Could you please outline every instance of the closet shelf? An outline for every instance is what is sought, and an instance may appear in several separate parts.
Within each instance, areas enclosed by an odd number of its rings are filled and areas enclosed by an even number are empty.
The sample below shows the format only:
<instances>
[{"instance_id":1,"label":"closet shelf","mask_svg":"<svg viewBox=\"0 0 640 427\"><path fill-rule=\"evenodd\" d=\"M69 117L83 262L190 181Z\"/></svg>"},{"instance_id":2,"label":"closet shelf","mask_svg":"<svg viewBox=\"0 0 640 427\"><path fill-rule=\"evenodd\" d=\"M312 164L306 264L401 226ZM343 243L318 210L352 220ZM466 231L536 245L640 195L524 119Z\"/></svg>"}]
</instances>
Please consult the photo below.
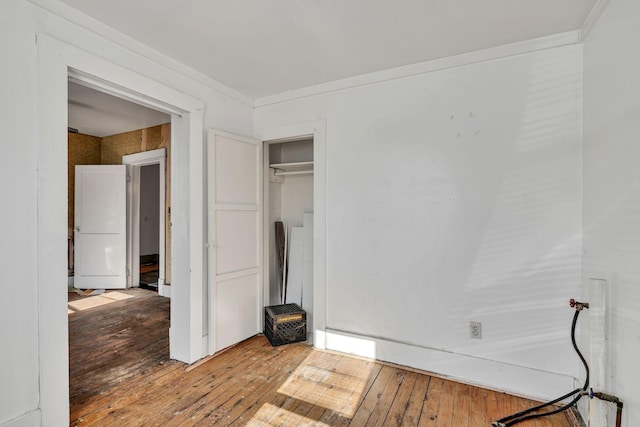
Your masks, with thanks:
<instances>
[{"instance_id":1,"label":"closet shelf","mask_svg":"<svg viewBox=\"0 0 640 427\"><path fill-rule=\"evenodd\" d=\"M305 162L295 162L287 163L271 164L270 168L274 169L274 175L279 176L288 175L313 174L313 161L307 161Z\"/></svg>"}]
</instances>

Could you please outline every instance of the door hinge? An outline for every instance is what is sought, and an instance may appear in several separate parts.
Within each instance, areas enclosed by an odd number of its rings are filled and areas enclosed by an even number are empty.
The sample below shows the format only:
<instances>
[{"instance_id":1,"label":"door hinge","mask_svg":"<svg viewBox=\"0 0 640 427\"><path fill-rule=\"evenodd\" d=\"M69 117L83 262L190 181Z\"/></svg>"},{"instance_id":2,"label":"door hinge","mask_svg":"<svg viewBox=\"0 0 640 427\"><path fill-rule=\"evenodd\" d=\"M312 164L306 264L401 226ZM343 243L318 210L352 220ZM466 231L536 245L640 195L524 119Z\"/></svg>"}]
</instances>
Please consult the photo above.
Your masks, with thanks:
<instances>
[{"instance_id":1,"label":"door hinge","mask_svg":"<svg viewBox=\"0 0 640 427\"><path fill-rule=\"evenodd\" d=\"M131 177L128 173L126 176L126 182L131 182Z\"/></svg>"},{"instance_id":2,"label":"door hinge","mask_svg":"<svg viewBox=\"0 0 640 427\"><path fill-rule=\"evenodd\" d=\"M126 276L129 277L131 276L131 273L129 268L126 268Z\"/></svg>"}]
</instances>

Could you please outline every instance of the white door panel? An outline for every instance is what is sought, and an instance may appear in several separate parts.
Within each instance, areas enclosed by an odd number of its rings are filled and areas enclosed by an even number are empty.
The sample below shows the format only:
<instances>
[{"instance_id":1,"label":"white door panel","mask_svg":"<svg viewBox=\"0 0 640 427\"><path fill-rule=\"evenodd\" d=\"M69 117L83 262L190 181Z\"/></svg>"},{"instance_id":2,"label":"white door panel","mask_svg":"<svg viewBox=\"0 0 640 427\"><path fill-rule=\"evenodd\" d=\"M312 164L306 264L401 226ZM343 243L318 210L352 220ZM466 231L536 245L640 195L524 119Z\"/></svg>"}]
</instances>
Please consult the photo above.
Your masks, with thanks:
<instances>
[{"instance_id":1,"label":"white door panel","mask_svg":"<svg viewBox=\"0 0 640 427\"><path fill-rule=\"evenodd\" d=\"M91 271L91 276L117 276L120 272L122 266L126 259L124 251L116 245L120 244L111 235L99 234L88 234L84 233L82 240L82 246L83 250L79 251L76 258L81 265L85 266L84 271Z\"/></svg>"},{"instance_id":2,"label":"white door panel","mask_svg":"<svg viewBox=\"0 0 640 427\"><path fill-rule=\"evenodd\" d=\"M76 223L76 227L82 225L81 233L90 234L120 233L122 225L121 220L125 204L119 186L124 185L125 179L121 177L121 166L116 170L110 166L82 166L76 169L81 180L80 185L76 187L79 191L80 202L80 224Z\"/></svg>"},{"instance_id":3,"label":"white door panel","mask_svg":"<svg viewBox=\"0 0 640 427\"><path fill-rule=\"evenodd\" d=\"M216 211L216 226L217 234L215 242L216 248L216 274L220 275L236 271L244 270L257 267L259 262L258 255L258 248L256 245L256 235L258 231L258 214L254 211Z\"/></svg>"},{"instance_id":4,"label":"white door panel","mask_svg":"<svg viewBox=\"0 0 640 427\"><path fill-rule=\"evenodd\" d=\"M92 288L111 289L126 288L126 170L124 165L93 165L91 166L76 166L74 235L75 245L74 287L84 289Z\"/></svg>"},{"instance_id":5,"label":"white door panel","mask_svg":"<svg viewBox=\"0 0 640 427\"><path fill-rule=\"evenodd\" d=\"M259 190L256 186L258 171L255 164L256 146L251 142L240 141L233 137L217 134L215 140L215 199L217 204L244 204L253 205L257 204Z\"/></svg>"},{"instance_id":6,"label":"white door panel","mask_svg":"<svg viewBox=\"0 0 640 427\"><path fill-rule=\"evenodd\" d=\"M218 320L216 333L218 349L223 349L243 340L256 333L256 326L259 322L257 309L258 303L258 287L260 282L258 273L227 280L218 280L217 285L217 296Z\"/></svg>"},{"instance_id":7,"label":"white door panel","mask_svg":"<svg viewBox=\"0 0 640 427\"><path fill-rule=\"evenodd\" d=\"M261 268L262 252L261 168L262 164L262 144L256 141L212 129L208 135L208 218L209 240L209 265L210 353L218 351L254 335L260 331L261 295L262 272Z\"/></svg>"}]
</instances>

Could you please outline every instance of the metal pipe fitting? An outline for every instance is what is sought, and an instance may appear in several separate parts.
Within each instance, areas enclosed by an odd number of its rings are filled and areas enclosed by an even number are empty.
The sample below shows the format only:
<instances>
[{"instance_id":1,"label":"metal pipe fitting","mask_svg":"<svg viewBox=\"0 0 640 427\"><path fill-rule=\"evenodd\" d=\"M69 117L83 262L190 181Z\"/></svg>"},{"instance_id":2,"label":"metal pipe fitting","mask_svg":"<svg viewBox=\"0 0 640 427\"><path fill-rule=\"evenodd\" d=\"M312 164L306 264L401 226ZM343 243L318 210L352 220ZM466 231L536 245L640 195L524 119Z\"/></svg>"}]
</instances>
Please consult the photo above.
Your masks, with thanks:
<instances>
[{"instance_id":1,"label":"metal pipe fitting","mask_svg":"<svg viewBox=\"0 0 640 427\"><path fill-rule=\"evenodd\" d=\"M570 299L569 303L570 307L574 308L578 311L580 311L584 308L589 309L589 303L579 302L574 299Z\"/></svg>"},{"instance_id":2,"label":"metal pipe fitting","mask_svg":"<svg viewBox=\"0 0 640 427\"><path fill-rule=\"evenodd\" d=\"M616 427L620 427L622 418L623 402L619 397L609 394L602 392L594 392L593 389L589 389L589 395L590 397L616 404L617 409L616 412Z\"/></svg>"}]
</instances>

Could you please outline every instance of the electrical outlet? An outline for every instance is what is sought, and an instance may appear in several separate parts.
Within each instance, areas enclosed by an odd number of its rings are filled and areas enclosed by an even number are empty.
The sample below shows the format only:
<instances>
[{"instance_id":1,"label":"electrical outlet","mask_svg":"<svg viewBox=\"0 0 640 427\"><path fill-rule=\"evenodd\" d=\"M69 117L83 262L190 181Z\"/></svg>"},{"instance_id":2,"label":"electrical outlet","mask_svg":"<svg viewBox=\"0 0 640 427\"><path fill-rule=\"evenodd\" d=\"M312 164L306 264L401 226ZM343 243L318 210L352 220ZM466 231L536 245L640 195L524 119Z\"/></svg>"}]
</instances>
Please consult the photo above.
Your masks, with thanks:
<instances>
[{"instance_id":1,"label":"electrical outlet","mask_svg":"<svg viewBox=\"0 0 640 427\"><path fill-rule=\"evenodd\" d=\"M470 321L469 324L469 334L470 338L478 339L482 339L482 322Z\"/></svg>"}]
</instances>

